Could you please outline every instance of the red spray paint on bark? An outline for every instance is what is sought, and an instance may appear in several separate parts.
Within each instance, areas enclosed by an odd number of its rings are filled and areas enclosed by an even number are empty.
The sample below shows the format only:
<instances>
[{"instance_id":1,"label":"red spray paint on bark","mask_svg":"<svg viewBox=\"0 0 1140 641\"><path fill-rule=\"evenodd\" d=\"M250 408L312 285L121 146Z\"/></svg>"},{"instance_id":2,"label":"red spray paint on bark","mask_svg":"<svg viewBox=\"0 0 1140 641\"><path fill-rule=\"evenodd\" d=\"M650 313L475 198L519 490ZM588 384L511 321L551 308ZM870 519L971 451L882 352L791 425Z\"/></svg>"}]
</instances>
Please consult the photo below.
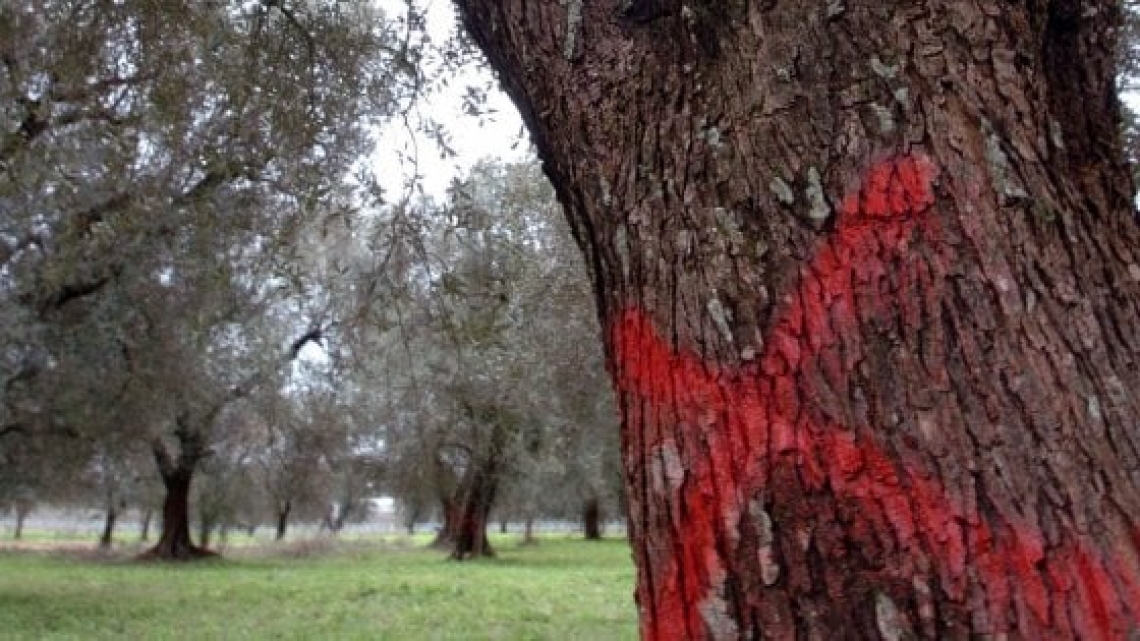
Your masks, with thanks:
<instances>
[{"instance_id":1,"label":"red spray paint on bark","mask_svg":"<svg viewBox=\"0 0 1140 641\"><path fill-rule=\"evenodd\" d=\"M834 348L840 337L857 331L860 317L885 313L891 299L857 308L854 283L875 282L886 269L895 269L901 295L933 289L905 282L907 245L919 234L936 240L933 184L937 168L923 156L903 156L872 167L859 189L843 199L835 228L801 272L794 288L779 306L762 355L750 364L734 368L720 367L682 349L676 349L658 335L646 313L629 308L610 324L617 387L626 399L627 422L645 430L634 435L636 451L649 452L656 482L681 493L680 513L672 516L675 528L684 530L679 550L660 550L666 557L655 561L651 616L641 618L644 639L702 639L710 636L705 604L715 598L726 573L717 547L732 537L752 500L766 490L778 493L777 466L791 462L799 482L811 489L829 488L839 498L886 517L904 551L919 548L941 552L933 561L942 591L961 601L971 579L986 585L991 620L1000 620L1015 604L1026 629L1043 630L1070 638L1123 639L1126 609L1140 605L1140 580L1131 564L1114 565L1090 546L1073 545L1045 556L1045 544L1036 530L1016 523L991 524L968 516L963 502L919 470L908 467L882 448L869 429L856 429L819 416L820 412L801 403L814 395L801 372L812 364L830 380L842 382L853 364ZM1077 605L1051 602L1050 592L1068 591ZM1068 606L1069 616L1056 611Z\"/></svg>"}]
</instances>

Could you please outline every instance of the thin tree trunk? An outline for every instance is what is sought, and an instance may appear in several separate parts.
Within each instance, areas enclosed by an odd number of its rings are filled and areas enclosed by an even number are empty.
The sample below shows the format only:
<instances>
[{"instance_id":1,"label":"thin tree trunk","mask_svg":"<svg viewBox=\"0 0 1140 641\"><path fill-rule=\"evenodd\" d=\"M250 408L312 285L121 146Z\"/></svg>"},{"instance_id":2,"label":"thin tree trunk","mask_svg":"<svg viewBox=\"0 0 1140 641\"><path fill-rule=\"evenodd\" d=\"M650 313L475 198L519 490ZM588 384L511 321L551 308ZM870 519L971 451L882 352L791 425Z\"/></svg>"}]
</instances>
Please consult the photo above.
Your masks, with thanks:
<instances>
[{"instance_id":1,"label":"thin tree trunk","mask_svg":"<svg viewBox=\"0 0 1140 641\"><path fill-rule=\"evenodd\" d=\"M106 511L104 527L99 542L99 548L105 550L111 549L113 545L113 535L118 513L114 505L109 505Z\"/></svg>"},{"instance_id":2,"label":"thin tree trunk","mask_svg":"<svg viewBox=\"0 0 1140 641\"><path fill-rule=\"evenodd\" d=\"M153 510L149 509L146 509L141 516L140 532L139 539L142 543L148 541L149 537L149 532L153 514Z\"/></svg>"},{"instance_id":3,"label":"thin tree trunk","mask_svg":"<svg viewBox=\"0 0 1140 641\"><path fill-rule=\"evenodd\" d=\"M600 540L602 537L601 520L601 510L600 501L595 497L591 497L586 502L583 511L583 515L584 537L588 540Z\"/></svg>"},{"instance_id":4,"label":"thin tree trunk","mask_svg":"<svg viewBox=\"0 0 1140 641\"><path fill-rule=\"evenodd\" d=\"M1121 153L1114 67L1119 2L831 2L459 0L464 20L520 108L590 265L623 420L623 453L644 639L940 638L1123 639L1140 628L1140 396L1140 235L1134 219L1130 178Z\"/></svg>"},{"instance_id":5,"label":"thin tree trunk","mask_svg":"<svg viewBox=\"0 0 1140 641\"><path fill-rule=\"evenodd\" d=\"M276 534L275 538L278 542L285 538L287 531L289 518L292 506L291 502L286 501L279 509L277 513Z\"/></svg>"},{"instance_id":6,"label":"thin tree trunk","mask_svg":"<svg viewBox=\"0 0 1140 641\"><path fill-rule=\"evenodd\" d=\"M211 538L215 525L213 519L205 516L202 516L199 522L199 539L200 545L204 548L209 548Z\"/></svg>"},{"instance_id":7,"label":"thin tree trunk","mask_svg":"<svg viewBox=\"0 0 1140 641\"><path fill-rule=\"evenodd\" d=\"M13 537L16 540L22 540L25 522L31 511L32 510L22 504L18 503L15 509L16 522Z\"/></svg>"},{"instance_id":8,"label":"thin tree trunk","mask_svg":"<svg viewBox=\"0 0 1140 641\"><path fill-rule=\"evenodd\" d=\"M525 545L534 545L538 543L538 539L535 537L534 528L534 515L528 512L526 516L524 524L523 543Z\"/></svg>"}]
</instances>

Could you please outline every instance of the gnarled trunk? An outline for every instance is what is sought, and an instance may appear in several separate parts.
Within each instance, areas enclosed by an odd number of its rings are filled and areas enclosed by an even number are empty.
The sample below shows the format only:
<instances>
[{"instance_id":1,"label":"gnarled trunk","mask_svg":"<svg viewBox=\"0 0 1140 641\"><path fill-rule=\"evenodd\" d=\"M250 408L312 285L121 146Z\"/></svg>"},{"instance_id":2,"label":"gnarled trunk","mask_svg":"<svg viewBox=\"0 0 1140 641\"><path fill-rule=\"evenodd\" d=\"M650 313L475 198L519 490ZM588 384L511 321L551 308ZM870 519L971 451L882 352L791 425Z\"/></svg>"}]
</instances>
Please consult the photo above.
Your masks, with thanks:
<instances>
[{"instance_id":1,"label":"gnarled trunk","mask_svg":"<svg viewBox=\"0 0 1140 641\"><path fill-rule=\"evenodd\" d=\"M159 537L157 543L144 555L148 558L163 560L187 560L201 556L201 550L192 543L190 534L189 501L192 474L187 472L163 477L166 493L164 497Z\"/></svg>"},{"instance_id":2,"label":"gnarled trunk","mask_svg":"<svg viewBox=\"0 0 1140 641\"><path fill-rule=\"evenodd\" d=\"M646 639L765 638L932 638L1120 639L1140 628L1140 414L1140 235L1134 220L1130 179L1119 145L1114 65L1119 2L1044 1L766 2L651 0L459 0L465 22L521 109L591 267L622 416L630 536L635 551L642 632Z\"/></svg>"},{"instance_id":3,"label":"gnarled trunk","mask_svg":"<svg viewBox=\"0 0 1140 641\"><path fill-rule=\"evenodd\" d=\"M191 485L194 472L204 453L200 435L180 425L176 433L181 448L177 460L170 455L164 443L157 439L152 442L152 450L166 491L163 503L160 537L154 546L144 554L143 558L158 560L183 561L214 555L206 549L193 544L190 534L189 506Z\"/></svg>"},{"instance_id":4,"label":"gnarled trunk","mask_svg":"<svg viewBox=\"0 0 1140 641\"><path fill-rule=\"evenodd\" d=\"M460 488L457 529L451 555L453 559L462 560L473 558L495 556L486 534L489 514L493 505L498 485L498 470L496 461L486 461L480 466L473 468Z\"/></svg>"}]
</instances>

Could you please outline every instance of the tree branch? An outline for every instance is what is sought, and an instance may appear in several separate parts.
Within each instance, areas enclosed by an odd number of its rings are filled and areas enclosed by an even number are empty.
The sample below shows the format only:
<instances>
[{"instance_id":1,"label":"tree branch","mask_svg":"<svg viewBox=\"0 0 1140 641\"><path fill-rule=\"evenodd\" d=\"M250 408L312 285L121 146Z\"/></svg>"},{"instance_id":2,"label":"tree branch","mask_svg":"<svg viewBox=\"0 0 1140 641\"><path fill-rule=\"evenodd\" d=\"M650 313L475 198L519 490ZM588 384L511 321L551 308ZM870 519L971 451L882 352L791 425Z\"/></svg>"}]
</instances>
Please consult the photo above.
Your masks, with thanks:
<instances>
[{"instance_id":1,"label":"tree branch","mask_svg":"<svg viewBox=\"0 0 1140 641\"><path fill-rule=\"evenodd\" d=\"M24 424L17 422L13 422L0 428L0 440L9 435L17 434L28 435L28 430Z\"/></svg>"},{"instance_id":2,"label":"tree branch","mask_svg":"<svg viewBox=\"0 0 1140 641\"><path fill-rule=\"evenodd\" d=\"M93 280L75 282L66 284L42 299L35 306L42 317L51 311L58 310L69 303L97 293L113 280L113 275L107 275ZM29 302L30 296L23 296L23 302Z\"/></svg>"},{"instance_id":3,"label":"tree branch","mask_svg":"<svg viewBox=\"0 0 1140 641\"><path fill-rule=\"evenodd\" d=\"M160 474L164 481L173 477L176 472L176 469L172 458L163 441L158 437L151 438L151 447Z\"/></svg>"},{"instance_id":4,"label":"tree branch","mask_svg":"<svg viewBox=\"0 0 1140 641\"><path fill-rule=\"evenodd\" d=\"M289 350L289 361L296 360L301 349L310 342L314 343L320 346L323 339L323 332L322 328L318 327L307 332L292 343Z\"/></svg>"},{"instance_id":5,"label":"tree branch","mask_svg":"<svg viewBox=\"0 0 1140 641\"><path fill-rule=\"evenodd\" d=\"M16 99L16 104L24 110L24 114L15 132L0 149L0 162L3 162L15 155L18 150L28 145L50 128L50 119L40 116L41 101L20 97Z\"/></svg>"},{"instance_id":6,"label":"tree branch","mask_svg":"<svg viewBox=\"0 0 1140 641\"><path fill-rule=\"evenodd\" d=\"M249 167L237 162L231 162L219 168L212 169L206 172L202 179L187 190L175 197L173 202L174 206L187 206L202 198L208 193L229 181L241 178L245 178L252 181L257 179L257 174Z\"/></svg>"}]
</instances>

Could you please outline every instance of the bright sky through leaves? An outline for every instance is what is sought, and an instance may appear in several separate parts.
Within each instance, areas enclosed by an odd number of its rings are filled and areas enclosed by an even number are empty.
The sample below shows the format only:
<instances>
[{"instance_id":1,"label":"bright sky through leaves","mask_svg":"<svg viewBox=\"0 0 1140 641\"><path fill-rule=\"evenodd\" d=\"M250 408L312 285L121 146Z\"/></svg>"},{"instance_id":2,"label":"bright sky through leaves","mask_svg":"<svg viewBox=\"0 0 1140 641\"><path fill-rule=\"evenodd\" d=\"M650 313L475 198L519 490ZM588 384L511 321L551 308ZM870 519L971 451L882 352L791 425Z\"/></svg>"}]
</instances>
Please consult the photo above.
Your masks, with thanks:
<instances>
[{"instance_id":1,"label":"bright sky through leaves","mask_svg":"<svg viewBox=\"0 0 1140 641\"><path fill-rule=\"evenodd\" d=\"M422 132L412 131L404 123L394 122L382 133L374 158L374 170L381 180L390 198L397 198L411 173L417 170L421 178L420 185L424 192L441 199L447 186L481 158L492 157L508 162L521 160L532 155L530 144L517 111L506 94L499 90L489 70L471 65L449 79L448 85L435 92L419 106L419 113L422 118L435 120L444 126L449 146L457 155L445 158L439 146ZM450 0L434 0L426 3L427 29L433 43L441 45L454 36L459 24L454 8ZM469 87L482 87L490 84L492 89L487 95L486 114L475 116L464 113L464 96ZM380 4L393 13L401 11L403 0L381 0ZM413 120L407 124L414 127L418 124ZM408 163L407 159L414 159L416 164Z\"/></svg>"}]
</instances>

